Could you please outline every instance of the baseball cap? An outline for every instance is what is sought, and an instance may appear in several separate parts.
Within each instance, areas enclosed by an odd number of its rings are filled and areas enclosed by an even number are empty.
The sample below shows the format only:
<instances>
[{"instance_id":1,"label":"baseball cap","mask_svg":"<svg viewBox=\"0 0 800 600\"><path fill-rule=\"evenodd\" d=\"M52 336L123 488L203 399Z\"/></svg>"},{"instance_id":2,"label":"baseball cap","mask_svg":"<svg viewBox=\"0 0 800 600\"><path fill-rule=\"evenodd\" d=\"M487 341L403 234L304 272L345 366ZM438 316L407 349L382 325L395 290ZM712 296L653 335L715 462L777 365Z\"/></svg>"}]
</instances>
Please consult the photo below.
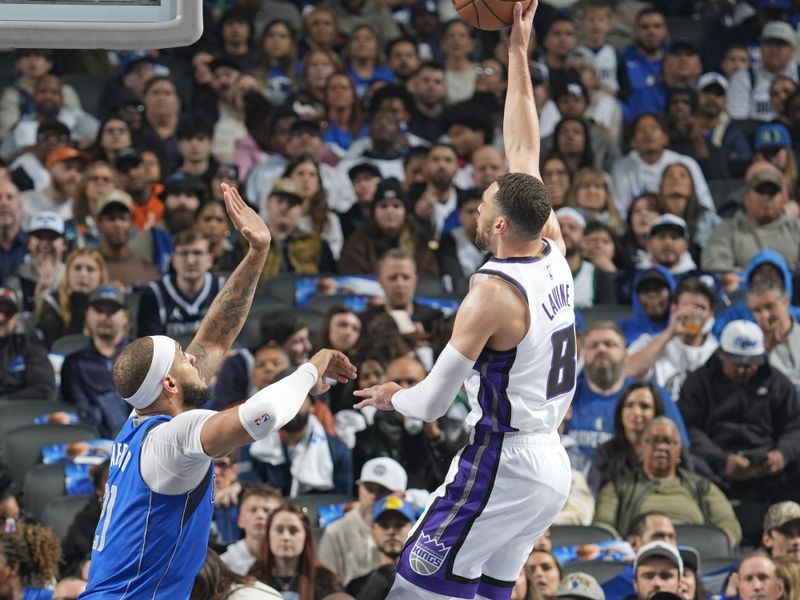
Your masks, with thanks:
<instances>
[{"instance_id":1,"label":"baseball cap","mask_svg":"<svg viewBox=\"0 0 800 600\"><path fill-rule=\"evenodd\" d=\"M596 59L594 53L590 50L588 48L579 46L568 54L565 61L565 67L569 69L573 67L574 63L580 61L584 61L589 65L592 70L596 70Z\"/></svg>"},{"instance_id":2,"label":"baseball cap","mask_svg":"<svg viewBox=\"0 0 800 600\"><path fill-rule=\"evenodd\" d=\"M31 218L28 229L29 233L46 230L54 232L62 236L64 235L65 225L63 218L56 213L51 211L42 211L37 213Z\"/></svg>"},{"instance_id":3,"label":"baseball cap","mask_svg":"<svg viewBox=\"0 0 800 600\"><path fill-rule=\"evenodd\" d=\"M678 84L668 88L667 93L667 107L671 106L672 99L677 96L683 96L687 97L690 104L693 108L697 106L697 93L694 88L683 84Z\"/></svg>"},{"instance_id":4,"label":"baseball cap","mask_svg":"<svg viewBox=\"0 0 800 600\"><path fill-rule=\"evenodd\" d=\"M374 164L366 162L362 162L357 164L349 169L348 174L349 178L352 180L359 175L363 173L367 173L375 177L382 177L380 170Z\"/></svg>"},{"instance_id":5,"label":"baseball cap","mask_svg":"<svg viewBox=\"0 0 800 600\"><path fill-rule=\"evenodd\" d=\"M743 364L763 364L765 360L765 355L764 337L760 327L755 323L743 320L735 320L728 323L724 328L720 337L720 348L732 362Z\"/></svg>"},{"instance_id":6,"label":"baseball cap","mask_svg":"<svg viewBox=\"0 0 800 600\"><path fill-rule=\"evenodd\" d=\"M567 81L569 82L559 83L553 86L553 99L556 103L561 98L565 96L572 96L584 98L588 98L587 90L584 85L579 81Z\"/></svg>"},{"instance_id":7,"label":"baseball cap","mask_svg":"<svg viewBox=\"0 0 800 600\"><path fill-rule=\"evenodd\" d=\"M141 154L135 148L123 148L118 151L114 163L117 170L126 174L131 169L141 164L142 160Z\"/></svg>"},{"instance_id":8,"label":"baseball cap","mask_svg":"<svg viewBox=\"0 0 800 600\"><path fill-rule=\"evenodd\" d=\"M226 57L217 57L209 63L209 68L212 73L219 68L227 67L232 69L236 71L242 71L241 66L231 59Z\"/></svg>"},{"instance_id":9,"label":"baseball cap","mask_svg":"<svg viewBox=\"0 0 800 600\"><path fill-rule=\"evenodd\" d=\"M683 562L677 548L670 544L657 540L644 545L639 550L636 555L634 563L634 572L643 561L652 558L665 558L674 564L678 569L679 575L683 575Z\"/></svg>"},{"instance_id":10,"label":"baseball cap","mask_svg":"<svg viewBox=\"0 0 800 600\"><path fill-rule=\"evenodd\" d=\"M669 45L667 52L669 54L675 54L679 52L685 51L694 54L698 54L697 48L691 42L684 40L676 40Z\"/></svg>"},{"instance_id":11,"label":"baseball cap","mask_svg":"<svg viewBox=\"0 0 800 600\"><path fill-rule=\"evenodd\" d=\"M429 14L438 15L438 10L437 3L433 0L420 0L411 6L410 12L412 17L423 14Z\"/></svg>"},{"instance_id":12,"label":"baseball cap","mask_svg":"<svg viewBox=\"0 0 800 600\"><path fill-rule=\"evenodd\" d=\"M133 213L134 211L132 199L129 194L121 190L114 189L99 199L96 210L98 216L103 214L108 207L114 205L119 205L125 208L128 212Z\"/></svg>"},{"instance_id":13,"label":"baseball cap","mask_svg":"<svg viewBox=\"0 0 800 600\"><path fill-rule=\"evenodd\" d=\"M754 146L756 151L760 151L766 149L788 147L792 146L792 141L790 132L784 125L777 123L771 123L757 127L755 134L755 142Z\"/></svg>"},{"instance_id":14,"label":"baseball cap","mask_svg":"<svg viewBox=\"0 0 800 600\"><path fill-rule=\"evenodd\" d=\"M69 128L64 124L56 119L46 119L39 123L37 130L37 140L41 140L48 133L52 133L60 137L64 137L68 141L71 135Z\"/></svg>"},{"instance_id":15,"label":"baseball cap","mask_svg":"<svg viewBox=\"0 0 800 600\"><path fill-rule=\"evenodd\" d=\"M164 180L164 187L160 195L161 200L166 200L167 196L183 194L198 197L202 202L205 197L205 188L203 182L197 177L180 172L175 172Z\"/></svg>"},{"instance_id":16,"label":"baseball cap","mask_svg":"<svg viewBox=\"0 0 800 600\"><path fill-rule=\"evenodd\" d=\"M168 76L170 72L168 68L160 63L146 50L135 50L124 54L121 58L119 65L120 72L123 76L127 74L136 66L140 64L149 64L158 76Z\"/></svg>"},{"instance_id":17,"label":"baseball cap","mask_svg":"<svg viewBox=\"0 0 800 600\"><path fill-rule=\"evenodd\" d=\"M722 75L716 72L710 72L702 75L698 78L696 86L697 91L703 91L712 86L716 86L726 93L728 92L729 86L727 79Z\"/></svg>"},{"instance_id":18,"label":"baseball cap","mask_svg":"<svg viewBox=\"0 0 800 600\"><path fill-rule=\"evenodd\" d=\"M0 304L4 304L7 306L11 307L14 313L18 312L20 307L17 293L13 290L9 288L4 287L0 287Z\"/></svg>"},{"instance_id":19,"label":"baseball cap","mask_svg":"<svg viewBox=\"0 0 800 600\"><path fill-rule=\"evenodd\" d=\"M280 178L274 184L270 192L270 196L275 195L285 199L292 204L301 204L303 201L303 196L302 191L298 185L291 179L287 178Z\"/></svg>"},{"instance_id":20,"label":"baseball cap","mask_svg":"<svg viewBox=\"0 0 800 600\"><path fill-rule=\"evenodd\" d=\"M555 213L557 218L565 218L572 219L580 225L581 229L585 229L587 224L584 216L577 210L573 208L569 207L563 207L558 209Z\"/></svg>"},{"instance_id":21,"label":"baseball cap","mask_svg":"<svg viewBox=\"0 0 800 600\"><path fill-rule=\"evenodd\" d=\"M126 306L123 294L120 289L112 285L101 285L94 290L90 295L89 300L89 305L102 301L112 302L122 307Z\"/></svg>"},{"instance_id":22,"label":"baseball cap","mask_svg":"<svg viewBox=\"0 0 800 600\"><path fill-rule=\"evenodd\" d=\"M699 553L695 548L688 546L678 546L678 550L685 568L689 568L694 572L700 574L700 557Z\"/></svg>"},{"instance_id":23,"label":"baseball cap","mask_svg":"<svg viewBox=\"0 0 800 600\"><path fill-rule=\"evenodd\" d=\"M407 486L407 475L405 469L396 461L388 457L379 457L368 460L362 468L360 477L357 483L376 483L392 491L405 491Z\"/></svg>"},{"instance_id":24,"label":"baseball cap","mask_svg":"<svg viewBox=\"0 0 800 600\"><path fill-rule=\"evenodd\" d=\"M768 184L774 186L776 189L772 191L772 196L783 188L783 181L780 174L776 171L769 169L754 174L747 182L747 188L753 190L757 189L763 185Z\"/></svg>"},{"instance_id":25,"label":"baseball cap","mask_svg":"<svg viewBox=\"0 0 800 600\"><path fill-rule=\"evenodd\" d=\"M405 204L407 200L406 195L399 181L395 178L391 177L380 182L373 197L373 205L383 200L400 200Z\"/></svg>"},{"instance_id":26,"label":"baseball cap","mask_svg":"<svg viewBox=\"0 0 800 600\"><path fill-rule=\"evenodd\" d=\"M321 124L318 120L312 119L303 119L301 118L296 120L290 125L289 132L290 135L304 130L310 131L315 135L321 135Z\"/></svg>"},{"instance_id":27,"label":"baseball cap","mask_svg":"<svg viewBox=\"0 0 800 600\"><path fill-rule=\"evenodd\" d=\"M637 292L641 291L641 288L646 287L653 289L663 287L670 287L665 275L658 269L654 268L649 268L641 276L636 286L636 290Z\"/></svg>"},{"instance_id":28,"label":"baseball cap","mask_svg":"<svg viewBox=\"0 0 800 600\"><path fill-rule=\"evenodd\" d=\"M765 532L775 529L780 529L791 521L800 520L800 504L792 501L785 501L771 505L767 511L764 519L763 528Z\"/></svg>"},{"instance_id":29,"label":"baseball cap","mask_svg":"<svg viewBox=\"0 0 800 600\"><path fill-rule=\"evenodd\" d=\"M605 595L603 590L595 578L588 574L581 572L575 572L566 575L561 581L556 591L555 597L560 598L571 598L589 600L605 600Z\"/></svg>"},{"instance_id":30,"label":"baseball cap","mask_svg":"<svg viewBox=\"0 0 800 600\"><path fill-rule=\"evenodd\" d=\"M684 238L688 238L688 228L685 220L673 214L667 213L656 218L651 224L649 236L652 237L662 232L668 231L672 231L676 232Z\"/></svg>"},{"instance_id":31,"label":"baseball cap","mask_svg":"<svg viewBox=\"0 0 800 600\"><path fill-rule=\"evenodd\" d=\"M54 149L48 154L44 165L48 168L59 162L74 160L80 160L84 167L91 161L88 155L73 148L68 146L63 146Z\"/></svg>"},{"instance_id":32,"label":"baseball cap","mask_svg":"<svg viewBox=\"0 0 800 600\"><path fill-rule=\"evenodd\" d=\"M373 522L378 520L383 515L390 512L396 512L405 517L408 521L412 523L416 521L415 511L411 504L400 497L395 495L389 495L375 502L372 512L372 518Z\"/></svg>"},{"instance_id":33,"label":"baseball cap","mask_svg":"<svg viewBox=\"0 0 800 600\"><path fill-rule=\"evenodd\" d=\"M767 40L780 40L796 48L796 37L794 29L788 23L777 21L773 21L766 24L762 30L760 41L762 43Z\"/></svg>"}]
</instances>

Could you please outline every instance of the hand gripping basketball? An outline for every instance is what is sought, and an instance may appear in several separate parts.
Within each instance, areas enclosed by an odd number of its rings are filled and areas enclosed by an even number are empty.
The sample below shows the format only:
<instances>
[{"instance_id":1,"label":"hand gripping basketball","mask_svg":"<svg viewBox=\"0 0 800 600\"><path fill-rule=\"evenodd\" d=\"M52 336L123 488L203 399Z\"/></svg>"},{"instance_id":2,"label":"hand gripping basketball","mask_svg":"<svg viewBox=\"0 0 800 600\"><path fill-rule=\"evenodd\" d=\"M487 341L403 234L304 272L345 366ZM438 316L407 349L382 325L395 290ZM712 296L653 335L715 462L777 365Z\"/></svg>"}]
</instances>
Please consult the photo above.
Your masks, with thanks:
<instances>
[{"instance_id":1,"label":"hand gripping basketball","mask_svg":"<svg viewBox=\"0 0 800 600\"><path fill-rule=\"evenodd\" d=\"M527 11L533 3L534 11L539 0L453 0L453 4L460 17L466 21L474 27L485 30L499 30L512 25L514 21L514 11L516 6L520 5L522 11Z\"/></svg>"}]
</instances>

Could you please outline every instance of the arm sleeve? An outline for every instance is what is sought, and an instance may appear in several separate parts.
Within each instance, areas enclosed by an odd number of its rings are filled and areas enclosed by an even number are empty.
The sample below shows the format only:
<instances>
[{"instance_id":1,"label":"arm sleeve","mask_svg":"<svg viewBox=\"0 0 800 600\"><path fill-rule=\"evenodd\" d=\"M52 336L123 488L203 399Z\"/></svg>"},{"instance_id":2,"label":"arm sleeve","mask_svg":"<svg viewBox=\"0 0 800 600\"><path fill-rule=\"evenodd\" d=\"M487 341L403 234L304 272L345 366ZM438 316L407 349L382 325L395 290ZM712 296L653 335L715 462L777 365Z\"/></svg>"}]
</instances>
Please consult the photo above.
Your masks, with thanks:
<instances>
[{"instance_id":1,"label":"arm sleeve","mask_svg":"<svg viewBox=\"0 0 800 600\"><path fill-rule=\"evenodd\" d=\"M448 343L428 375L424 380L412 387L395 393L392 399L392 404L397 411L407 417L416 418L425 421L433 421L444 415L452 403L463 383L473 371L474 362L464 356Z\"/></svg>"},{"instance_id":2,"label":"arm sleeve","mask_svg":"<svg viewBox=\"0 0 800 600\"><path fill-rule=\"evenodd\" d=\"M214 411L197 409L182 413L165 423L157 426L148 433L142 445L140 460L140 468L144 482L155 492L170 495L178 495L192 490L199 485L209 468L212 458L203 451L200 435L205 422L214 415Z\"/></svg>"},{"instance_id":3,"label":"arm sleeve","mask_svg":"<svg viewBox=\"0 0 800 600\"><path fill-rule=\"evenodd\" d=\"M241 425L254 440L262 439L271 433L279 430L296 415L310 391L317 381L318 373L315 367L309 363L305 363L289 376L261 390L244 403L239 406L238 412Z\"/></svg>"}]
</instances>

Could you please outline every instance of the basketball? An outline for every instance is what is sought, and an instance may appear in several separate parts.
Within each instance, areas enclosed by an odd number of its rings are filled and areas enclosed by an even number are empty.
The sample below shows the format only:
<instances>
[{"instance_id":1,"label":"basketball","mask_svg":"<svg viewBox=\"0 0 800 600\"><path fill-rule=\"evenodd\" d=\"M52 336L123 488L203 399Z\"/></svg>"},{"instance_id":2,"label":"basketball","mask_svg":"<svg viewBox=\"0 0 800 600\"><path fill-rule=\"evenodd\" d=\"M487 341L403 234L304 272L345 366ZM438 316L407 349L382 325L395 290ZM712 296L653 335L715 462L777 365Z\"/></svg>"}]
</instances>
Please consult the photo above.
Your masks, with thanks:
<instances>
[{"instance_id":1,"label":"basketball","mask_svg":"<svg viewBox=\"0 0 800 600\"><path fill-rule=\"evenodd\" d=\"M474 27L484 30L500 30L513 24L513 12L514 6L517 2L513 0L453 0L453 4L460 17ZM527 9L532 0L521 0L523 10Z\"/></svg>"}]
</instances>

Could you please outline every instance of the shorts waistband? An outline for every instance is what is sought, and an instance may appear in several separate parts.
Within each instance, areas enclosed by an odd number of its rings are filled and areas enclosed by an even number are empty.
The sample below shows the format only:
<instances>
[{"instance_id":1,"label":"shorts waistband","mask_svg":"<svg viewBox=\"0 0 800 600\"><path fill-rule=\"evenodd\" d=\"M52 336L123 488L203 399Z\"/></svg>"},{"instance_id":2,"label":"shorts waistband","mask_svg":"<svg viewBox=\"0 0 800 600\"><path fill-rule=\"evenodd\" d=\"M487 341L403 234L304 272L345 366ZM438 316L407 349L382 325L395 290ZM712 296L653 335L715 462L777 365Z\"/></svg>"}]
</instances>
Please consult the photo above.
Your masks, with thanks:
<instances>
[{"instance_id":1,"label":"shorts waistband","mask_svg":"<svg viewBox=\"0 0 800 600\"><path fill-rule=\"evenodd\" d=\"M514 446L556 447L561 445L561 440L558 432L546 433L516 432L502 433L483 431L485 430L473 430L470 436L470 443L475 444L484 444L493 441L501 441L505 447Z\"/></svg>"}]
</instances>

